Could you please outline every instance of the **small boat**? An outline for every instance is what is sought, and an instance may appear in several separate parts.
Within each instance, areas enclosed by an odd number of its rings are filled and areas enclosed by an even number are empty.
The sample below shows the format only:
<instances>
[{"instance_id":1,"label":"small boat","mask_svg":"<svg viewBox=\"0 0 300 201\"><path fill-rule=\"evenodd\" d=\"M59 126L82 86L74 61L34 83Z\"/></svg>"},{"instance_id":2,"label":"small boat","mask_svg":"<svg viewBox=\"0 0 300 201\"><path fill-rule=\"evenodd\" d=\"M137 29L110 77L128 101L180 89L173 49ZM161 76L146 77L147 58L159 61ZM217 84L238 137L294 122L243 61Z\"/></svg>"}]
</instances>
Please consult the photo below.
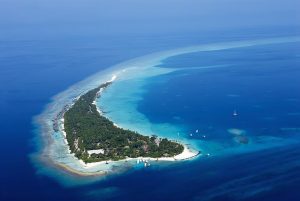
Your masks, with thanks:
<instances>
[{"instance_id":1,"label":"small boat","mask_svg":"<svg viewBox=\"0 0 300 201\"><path fill-rule=\"evenodd\" d=\"M200 131L197 129L196 132L197 133Z\"/></svg>"},{"instance_id":2,"label":"small boat","mask_svg":"<svg viewBox=\"0 0 300 201\"><path fill-rule=\"evenodd\" d=\"M233 111L233 116L238 116L238 114L236 110Z\"/></svg>"}]
</instances>

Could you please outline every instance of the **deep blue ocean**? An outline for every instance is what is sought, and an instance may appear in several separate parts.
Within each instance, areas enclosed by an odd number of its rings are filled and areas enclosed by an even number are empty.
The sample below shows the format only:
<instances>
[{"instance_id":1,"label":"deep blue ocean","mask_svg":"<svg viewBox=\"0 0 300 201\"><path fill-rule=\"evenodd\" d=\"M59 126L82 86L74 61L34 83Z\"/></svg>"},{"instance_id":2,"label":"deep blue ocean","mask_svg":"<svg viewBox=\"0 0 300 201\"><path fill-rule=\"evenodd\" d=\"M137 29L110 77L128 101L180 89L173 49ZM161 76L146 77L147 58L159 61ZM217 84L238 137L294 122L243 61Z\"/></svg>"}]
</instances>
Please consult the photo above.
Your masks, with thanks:
<instances>
[{"instance_id":1,"label":"deep blue ocean","mask_svg":"<svg viewBox=\"0 0 300 201\"><path fill-rule=\"evenodd\" d=\"M167 123L187 125L186 134L199 130L197 134L190 136L194 139L201 138L206 134L206 140L221 140L232 139L227 130L231 128L238 128L244 130L251 136L263 136L261 135L296 137L291 128L300 128L300 106L300 68L300 61L299 57L300 43L290 43L230 49L226 50L191 53L173 57L167 59L159 67L179 68L187 70L153 78L147 86L147 92L139 105L139 110L155 123ZM233 116L234 111L238 116Z\"/></svg>"},{"instance_id":2,"label":"deep blue ocean","mask_svg":"<svg viewBox=\"0 0 300 201\"><path fill-rule=\"evenodd\" d=\"M179 55L165 59L158 67L180 69L173 72L142 80L142 93L137 93L136 109L152 125L173 125L183 129L178 138L186 139L202 151L202 155L194 160L168 164L153 164L147 168L138 167L96 181L72 175L39 162L35 157L42 147L40 131L35 118L44 111L56 95L88 77L119 63L138 57L158 52L197 45L300 36L299 0L231 0L221 1L217 0L203 1L196 0L178 1L174 0L154 1L127 0L117 1L23 0L0 0L0 201L191 201L300 201L300 42L282 43L204 52L197 52ZM124 109L132 103L124 101Z\"/></svg>"},{"instance_id":3,"label":"deep blue ocean","mask_svg":"<svg viewBox=\"0 0 300 201\"><path fill-rule=\"evenodd\" d=\"M185 125L186 132L184 137L205 142L215 142L224 145L216 155L165 167L155 165L150 168L133 170L123 174L109 177L108 179L87 185L68 187L61 185L55 178L39 172L30 158L30 154L37 150L35 126L32 122L34 116L42 112L46 104L50 102L52 96L90 75L121 61L162 50L202 43L218 41L232 41L231 35L220 37L212 36L199 39L198 35L188 34L194 37L165 36L145 37L136 38L135 44L128 43L130 36L112 41L95 38L84 39L80 38L10 41L1 41L0 69L1 153L0 199L4 201L17 200L139 200L159 201L174 200L248 201L253 200L275 201L284 200L297 201L300 197L300 132L300 70L299 43L290 43L240 48L218 51L186 54L166 59L160 67L182 68L182 71L152 78L147 81L146 92L137 109L153 123L167 123ZM238 128L244 130L249 144L238 144L228 132L229 128ZM266 38L267 34L248 35L248 39ZM218 68L192 69L188 67L215 66L225 66ZM235 40L242 40L246 37L241 33L235 33ZM199 134L190 136L198 128ZM229 154L219 154L227 150L231 150ZM239 116L232 117L235 109ZM128 46L135 47L128 51Z\"/></svg>"}]
</instances>

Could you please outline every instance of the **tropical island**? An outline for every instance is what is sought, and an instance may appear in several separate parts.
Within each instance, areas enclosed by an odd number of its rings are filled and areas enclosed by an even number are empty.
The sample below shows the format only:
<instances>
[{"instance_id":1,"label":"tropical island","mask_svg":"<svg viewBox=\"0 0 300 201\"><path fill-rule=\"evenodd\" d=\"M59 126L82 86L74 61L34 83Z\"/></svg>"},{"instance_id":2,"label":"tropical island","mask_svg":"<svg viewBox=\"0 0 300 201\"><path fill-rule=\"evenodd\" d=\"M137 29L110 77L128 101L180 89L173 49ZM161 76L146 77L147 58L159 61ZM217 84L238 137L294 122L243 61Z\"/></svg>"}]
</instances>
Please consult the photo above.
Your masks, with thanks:
<instances>
[{"instance_id":1,"label":"tropical island","mask_svg":"<svg viewBox=\"0 0 300 201\"><path fill-rule=\"evenodd\" d=\"M166 139L167 138L161 139L154 135L150 136L145 136L133 131L124 129L117 126L107 118L100 114L95 103L96 98L100 96L101 91L107 88L113 82L109 81L96 88L89 91L76 100L72 106L65 111L63 115L64 121L64 128L67 140L71 153L74 153L76 157L86 163L106 161L116 161L128 158L148 157L150 158L173 157L184 152L184 146L176 142Z\"/></svg>"}]
</instances>

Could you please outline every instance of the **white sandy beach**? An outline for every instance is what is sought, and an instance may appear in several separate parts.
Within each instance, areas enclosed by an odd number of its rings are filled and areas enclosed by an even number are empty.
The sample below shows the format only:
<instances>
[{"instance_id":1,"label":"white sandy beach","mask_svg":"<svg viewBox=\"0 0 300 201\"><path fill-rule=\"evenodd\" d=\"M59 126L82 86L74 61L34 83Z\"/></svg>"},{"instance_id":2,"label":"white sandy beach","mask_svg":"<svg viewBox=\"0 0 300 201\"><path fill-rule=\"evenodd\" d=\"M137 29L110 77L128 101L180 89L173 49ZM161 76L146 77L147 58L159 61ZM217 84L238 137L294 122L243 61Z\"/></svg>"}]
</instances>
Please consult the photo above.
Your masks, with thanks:
<instances>
[{"instance_id":1,"label":"white sandy beach","mask_svg":"<svg viewBox=\"0 0 300 201\"><path fill-rule=\"evenodd\" d=\"M78 159L78 160L84 169L89 169L97 167L100 167L100 171L101 170L101 166L106 165L110 163L116 163L120 162L121 163L131 161L178 161L187 160L196 157L201 152L194 150L193 150L187 145L183 144L184 148L183 152L173 157L169 157L151 158L147 157L143 158L144 157L134 158L128 158L123 160L117 161L105 161L89 163L85 163L81 160ZM64 118L60 119L60 130L63 135L64 139L65 146L67 146L70 154L70 151L71 153L66 137L66 133L64 129ZM96 101L92 102L96 107L100 115L104 114L103 113L97 106ZM106 82L113 82L118 77L114 74L111 79ZM102 87L98 93L99 97L103 91ZM115 126L120 128L120 126L115 123L114 124Z\"/></svg>"},{"instance_id":2,"label":"white sandy beach","mask_svg":"<svg viewBox=\"0 0 300 201\"><path fill-rule=\"evenodd\" d=\"M163 157L157 158L143 157L133 158L129 158L122 160L118 161L114 161L108 160L110 161L105 161L90 163L84 163L81 159L80 162L86 170L87 169L94 168L94 167L104 165L111 163L122 162L122 163L128 161L126 162L133 161L133 162L140 161L145 161L149 162L154 161L173 161L173 162L177 161L181 161L191 159L199 155L200 153L200 152L195 150L191 150L187 145L184 145L184 151L180 154L173 157Z\"/></svg>"}]
</instances>

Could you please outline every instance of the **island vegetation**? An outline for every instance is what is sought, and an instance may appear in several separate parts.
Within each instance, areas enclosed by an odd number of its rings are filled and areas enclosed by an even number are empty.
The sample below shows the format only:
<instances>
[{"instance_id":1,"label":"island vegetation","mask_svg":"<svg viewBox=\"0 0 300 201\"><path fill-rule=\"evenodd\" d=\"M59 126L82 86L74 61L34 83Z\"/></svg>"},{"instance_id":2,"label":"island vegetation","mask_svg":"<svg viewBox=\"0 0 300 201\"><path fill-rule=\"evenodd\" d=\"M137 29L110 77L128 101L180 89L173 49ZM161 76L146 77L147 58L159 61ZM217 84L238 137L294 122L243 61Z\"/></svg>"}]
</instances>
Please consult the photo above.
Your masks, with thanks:
<instances>
[{"instance_id":1,"label":"island vegetation","mask_svg":"<svg viewBox=\"0 0 300 201\"><path fill-rule=\"evenodd\" d=\"M66 136L71 152L74 153L77 158L81 159L86 163L112 160L116 161L128 158L147 157L155 158L164 157L171 157L179 154L183 152L184 148L182 144L165 139L158 138L157 136L144 136L136 132L120 128L114 125L114 123L99 113L94 102L98 95L99 97L99 91L107 88L112 82L107 82L81 96L64 114L64 125Z\"/></svg>"}]
</instances>

